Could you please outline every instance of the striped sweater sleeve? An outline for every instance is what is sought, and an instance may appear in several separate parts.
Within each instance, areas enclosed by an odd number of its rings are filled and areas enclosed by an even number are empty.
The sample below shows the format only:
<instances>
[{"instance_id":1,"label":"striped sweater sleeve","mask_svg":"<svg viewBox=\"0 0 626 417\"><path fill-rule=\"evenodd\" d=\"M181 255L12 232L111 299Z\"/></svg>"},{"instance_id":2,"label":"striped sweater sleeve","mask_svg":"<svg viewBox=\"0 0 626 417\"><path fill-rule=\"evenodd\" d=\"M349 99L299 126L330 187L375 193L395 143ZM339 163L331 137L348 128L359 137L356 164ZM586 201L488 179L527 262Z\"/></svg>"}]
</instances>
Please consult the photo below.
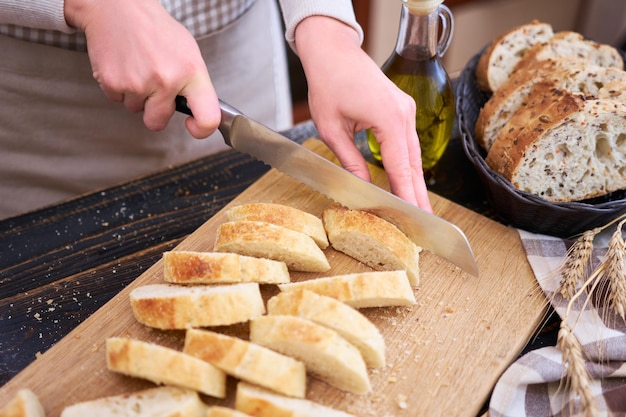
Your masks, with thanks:
<instances>
[{"instance_id":1,"label":"striped sweater sleeve","mask_svg":"<svg viewBox=\"0 0 626 417\"><path fill-rule=\"evenodd\" d=\"M71 33L76 30L67 25L64 15L64 0L39 0L35 1L13 0L0 0L0 23L32 28L56 30L67 33Z\"/></svg>"},{"instance_id":2,"label":"striped sweater sleeve","mask_svg":"<svg viewBox=\"0 0 626 417\"><path fill-rule=\"evenodd\" d=\"M298 24L307 17L315 15L321 15L331 17L341 21L346 24L353 27L358 34L362 43L364 37L363 30L356 20L351 0L280 0L280 2L286 29L285 37L291 48L296 52L295 41L295 30Z\"/></svg>"}]
</instances>

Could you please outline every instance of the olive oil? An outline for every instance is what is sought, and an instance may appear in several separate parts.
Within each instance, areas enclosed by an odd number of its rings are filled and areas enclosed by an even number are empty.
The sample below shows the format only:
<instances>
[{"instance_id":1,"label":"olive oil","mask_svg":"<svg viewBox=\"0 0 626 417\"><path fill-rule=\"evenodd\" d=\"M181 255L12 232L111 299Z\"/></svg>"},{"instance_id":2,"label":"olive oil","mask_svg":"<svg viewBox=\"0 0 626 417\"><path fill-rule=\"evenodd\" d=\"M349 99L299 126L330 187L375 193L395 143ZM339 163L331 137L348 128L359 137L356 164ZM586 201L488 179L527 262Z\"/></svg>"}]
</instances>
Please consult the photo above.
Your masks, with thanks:
<instances>
[{"instance_id":1,"label":"olive oil","mask_svg":"<svg viewBox=\"0 0 626 417\"><path fill-rule=\"evenodd\" d=\"M455 105L454 94L449 77L440 59L447 49L453 32L453 19L450 10L439 1L433 6L433 1L411 0L404 0L401 13L398 37L394 51L382 67L382 71L391 81L415 100L416 106L416 128L419 139L422 156L422 165L426 175L433 169L442 156L449 142L453 128L455 116ZM374 158L382 164L380 146L372 132L368 130L368 144ZM439 23L443 24L440 31Z\"/></svg>"},{"instance_id":2,"label":"olive oil","mask_svg":"<svg viewBox=\"0 0 626 417\"><path fill-rule=\"evenodd\" d=\"M428 171L432 169L441 158L449 142L452 132L455 116L454 93L446 72L438 59L432 57L424 59L411 61L395 53L388 61L389 66L383 66L383 72L402 90L414 98L416 105L416 128L420 142L423 169ZM374 157L377 161L381 161L380 147L374 135L368 131L368 143Z\"/></svg>"}]
</instances>

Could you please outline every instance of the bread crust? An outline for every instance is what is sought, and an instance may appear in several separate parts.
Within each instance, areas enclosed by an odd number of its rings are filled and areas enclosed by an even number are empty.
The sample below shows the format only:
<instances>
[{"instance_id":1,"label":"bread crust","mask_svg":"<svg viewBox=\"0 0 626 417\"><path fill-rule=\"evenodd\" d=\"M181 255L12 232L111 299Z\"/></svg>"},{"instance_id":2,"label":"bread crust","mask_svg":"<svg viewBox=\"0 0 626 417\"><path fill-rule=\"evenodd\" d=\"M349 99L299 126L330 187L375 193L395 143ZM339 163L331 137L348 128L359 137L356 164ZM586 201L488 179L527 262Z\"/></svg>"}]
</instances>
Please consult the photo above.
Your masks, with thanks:
<instances>
[{"instance_id":1,"label":"bread crust","mask_svg":"<svg viewBox=\"0 0 626 417\"><path fill-rule=\"evenodd\" d=\"M307 319L295 316L285 315L267 315L253 319L250 323L250 341L286 355L293 357L305 364L307 371L315 375L322 380L339 389L353 393L363 395L370 391L371 387L365 363L358 349L343 338L336 331Z\"/></svg>"},{"instance_id":2,"label":"bread crust","mask_svg":"<svg viewBox=\"0 0 626 417\"><path fill-rule=\"evenodd\" d=\"M44 409L35 393L24 387L23 389L18 390L14 397L0 408L0 417L45 417Z\"/></svg>"},{"instance_id":3,"label":"bread crust","mask_svg":"<svg viewBox=\"0 0 626 417\"><path fill-rule=\"evenodd\" d=\"M263 258L257 258L231 253L202 252L186 251L171 251L163 253L164 275L164 281L179 284L214 284L256 282L262 284L273 284L290 282L290 276L286 264L282 262Z\"/></svg>"},{"instance_id":4,"label":"bread crust","mask_svg":"<svg viewBox=\"0 0 626 417\"><path fill-rule=\"evenodd\" d=\"M265 313L265 307L258 283L244 283L220 286L182 286L167 284L158 284L146 285L135 288L130 294L131 306L136 319L141 323L147 326L160 329L186 329L194 327L203 327L227 325L244 322Z\"/></svg>"},{"instance_id":5,"label":"bread crust","mask_svg":"<svg viewBox=\"0 0 626 417\"><path fill-rule=\"evenodd\" d=\"M329 296L356 308L400 306L408 306L416 304L415 296L405 270L396 271L379 271L339 275L283 284L278 285L281 291L309 290L321 295Z\"/></svg>"},{"instance_id":6,"label":"bread crust","mask_svg":"<svg viewBox=\"0 0 626 417\"><path fill-rule=\"evenodd\" d=\"M330 265L325 255L312 238L304 234L285 227L265 222L249 221L225 222L218 227L214 249L218 252L230 252L248 256L266 258L284 262L290 270L309 272L325 272L330 269Z\"/></svg>"},{"instance_id":7,"label":"bread crust","mask_svg":"<svg viewBox=\"0 0 626 417\"><path fill-rule=\"evenodd\" d=\"M107 366L109 370L131 376L146 379L158 384L171 385L195 390L207 395L218 398L224 398L226 389L226 374L212 365L195 357L191 356L179 351L147 342L119 337L111 337L106 340L106 354Z\"/></svg>"},{"instance_id":8,"label":"bread crust","mask_svg":"<svg viewBox=\"0 0 626 417\"><path fill-rule=\"evenodd\" d=\"M334 298L317 294L308 290L281 292L267 301L267 310L269 315L292 315L304 318L334 330L359 350L368 367L380 368L385 366L385 342L379 330L368 318L352 307Z\"/></svg>"},{"instance_id":9,"label":"bread crust","mask_svg":"<svg viewBox=\"0 0 626 417\"><path fill-rule=\"evenodd\" d=\"M311 237L318 245L322 249L328 248L329 243L321 219L314 215L294 207L275 203L266 203L258 202L239 205L231 208L226 211L229 221L258 221L270 223L288 228L305 234Z\"/></svg>"},{"instance_id":10,"label":"bread crust","mask_svg":"<svg viewBox=\"0 0 626 417\"><path fill-rule=\"evenodd\" d=\"M322 219L330 241L333 248L359 261L376 270L397 270L402 269L407 272L411 285L415 286L419 285L419 256L421 249L393 224L371 213L359 210L351 210L345 207L337 205L333 205L326 208L323 212Z\"/></svg>"},{"instance_id":11,"label":"bread crust","mask_svg":"<svg viewBox=\"0 0 626 417\"><path fill-rule=\"evenodd\" d=\"M186 334L183 352L201 359L214 365L228 374L240 379L291 397L304 398L306 390L306 369L303 363L291 357L276 352L254 343L249 342L242 339L206 330L189 329Z\"/></svg>"}]
</instances>

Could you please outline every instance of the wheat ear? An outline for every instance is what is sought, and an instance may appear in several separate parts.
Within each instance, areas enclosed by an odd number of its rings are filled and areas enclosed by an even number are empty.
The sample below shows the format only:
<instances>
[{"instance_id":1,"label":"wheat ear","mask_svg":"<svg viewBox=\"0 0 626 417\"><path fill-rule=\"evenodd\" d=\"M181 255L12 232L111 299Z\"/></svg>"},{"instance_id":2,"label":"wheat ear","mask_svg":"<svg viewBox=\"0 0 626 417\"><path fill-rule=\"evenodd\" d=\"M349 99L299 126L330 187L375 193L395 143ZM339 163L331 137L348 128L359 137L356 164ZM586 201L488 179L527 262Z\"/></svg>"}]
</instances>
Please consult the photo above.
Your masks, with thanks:
<instances>
[{"instance_id":1,"label":"wheat ear","mask_svg":"<svg viewBox=\"0 0 626 417\"><path fill-rule=\"evenodd\" d=\"M610 239L606 255L606 259L599 267L602 271L600 275L608 281L608 304L610 308L624 320L626 316L626 272L624 268L624 260L626 256L626 244L622 236L622 227L625 221L624 219L618 225L616 230Z\"/></svg>"},{"instance_id":2,"label":"wheat ear","mask_svg":"<svg viewBox=\"0 0 626 417\"><path fill-rule=\"evenodd\" d=\"M579 283L584 281L589 271L590 262L593 251L593 242L594 238L603 228L596 228L584 232L567 251L567 257L561 268L561 279L557 291L565 299L571 299L573 296Z\"/></svg>"}]
</instances>

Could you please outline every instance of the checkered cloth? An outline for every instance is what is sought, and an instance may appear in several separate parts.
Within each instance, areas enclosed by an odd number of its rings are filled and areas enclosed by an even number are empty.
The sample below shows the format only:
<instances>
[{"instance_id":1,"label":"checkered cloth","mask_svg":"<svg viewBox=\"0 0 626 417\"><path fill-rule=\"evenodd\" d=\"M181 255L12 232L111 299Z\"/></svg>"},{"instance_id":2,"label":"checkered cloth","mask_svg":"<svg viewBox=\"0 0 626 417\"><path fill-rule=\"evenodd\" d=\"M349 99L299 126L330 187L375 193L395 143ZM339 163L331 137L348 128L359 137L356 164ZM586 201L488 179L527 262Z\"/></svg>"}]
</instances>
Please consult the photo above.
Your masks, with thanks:
<instances>
[{"instance_id":1,"label":"checkered cloth","mask_svg":"<svg viewBox=\"0 0 626 417\"><path fill-rule=\"evenodd\" d=\"M160 0L165 9L177 20L185 26L192 34L196 38L212 33L224 27L239 18L256 0ZM80 32L70 33L64 33L59 31L30 28L9 24L0 24L0 34L27 41L79 51L85 52L87 47L84 33Z\"/></svg>"},{"instance_id":2,"label":"checkered cloth","mask_svg":"<svg viewBox=\"0 0 626 417\"><path fill-rule=\"evenodd\" d=\"M557 347L546 347L529 352L512 364L501 377L495 388L490 402L489 417L502 417L525 416L533 417L560 416L584 416L577 398L566 387L566 370L563 366L561 352ZM567 323L583 347L587 369L593 379L592 388L600 415L626 416L626 323L603 305L604 297L593 297L585 307L583 295L570 311ZM554 294L562 277L555 273L566 257L567 248L574 242L530 233L520 230L519 233L529 261L538 282L557 313L563 319L568 301ZM595 237L592 268L597 267L604 258L609 240L615 229L611 227Z\"/></svg>"}]
</instances>

